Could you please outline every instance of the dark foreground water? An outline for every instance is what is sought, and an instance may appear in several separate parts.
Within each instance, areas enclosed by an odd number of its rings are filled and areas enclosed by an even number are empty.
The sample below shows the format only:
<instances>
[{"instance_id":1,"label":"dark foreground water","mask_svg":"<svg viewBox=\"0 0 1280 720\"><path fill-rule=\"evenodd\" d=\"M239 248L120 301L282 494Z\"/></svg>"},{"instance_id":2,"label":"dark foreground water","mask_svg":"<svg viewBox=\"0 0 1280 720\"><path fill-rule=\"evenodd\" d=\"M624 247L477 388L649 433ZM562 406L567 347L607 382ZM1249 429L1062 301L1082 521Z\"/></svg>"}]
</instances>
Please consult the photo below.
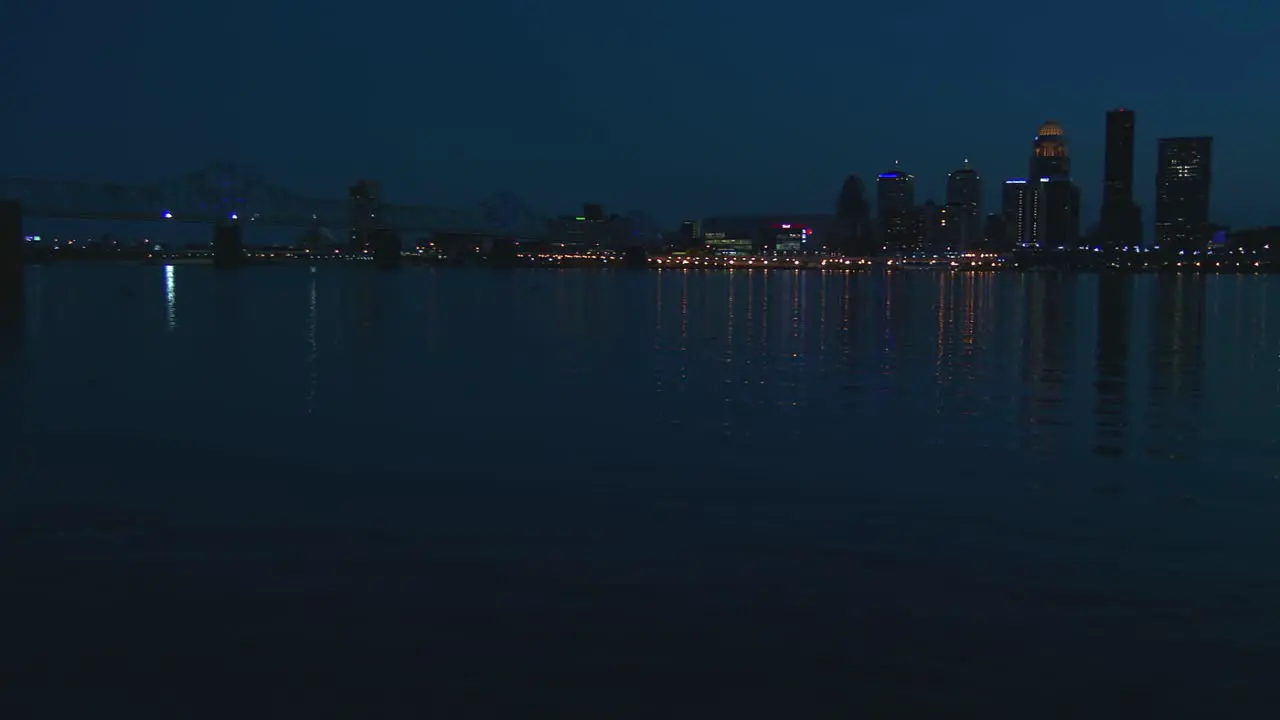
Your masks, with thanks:
<instances>
[{"instance_id":1,"label":"dark foreground water","mask_svg":"<svg viewBox=\"0 0 1280 720\"><path fill-rule=\"evenodd\" d=\"M1280 283L1265 277L754 273L411 270L260 268L222 276L202 267L31 267L24 328L5 337L0 472L0 702L27 717L585 717L589 718L830 717L1277 717L1280 703Z\"/></svg>"}]
</instances>

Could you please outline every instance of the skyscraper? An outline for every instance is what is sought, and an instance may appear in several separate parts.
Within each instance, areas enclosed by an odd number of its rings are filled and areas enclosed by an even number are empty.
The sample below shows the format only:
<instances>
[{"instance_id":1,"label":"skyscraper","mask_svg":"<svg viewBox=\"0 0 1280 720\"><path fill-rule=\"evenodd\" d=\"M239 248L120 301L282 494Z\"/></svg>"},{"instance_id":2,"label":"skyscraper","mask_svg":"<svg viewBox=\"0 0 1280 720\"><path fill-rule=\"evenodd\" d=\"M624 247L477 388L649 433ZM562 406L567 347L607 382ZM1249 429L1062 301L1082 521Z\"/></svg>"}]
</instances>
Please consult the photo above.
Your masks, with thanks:
<instances>
[{"instance_id":1,"label":"skyscraper","mask_svg":"<svg viewBox=\"0 0 1280 720\"><path fill-rule=\"evenodd\" d=\"M873 254L870 210L863 183L857 175L850 175L845 179L836 203L834 248L845 255L862 256Z\"/></svg>"},{"instance_id":2,"label":"skyscraper","mask_svg":"<svg viewBox=\"0 0 1280 720\"><path fill-rule=\"evenodd\" d=\"M1210 240L1210 202L1212 137L1180 137L1159 139L1158 144L1156 182L1155 245L1166 250L1192 251L1204 249Z\"/></svg>"},{"instance_id":3,"label":"skyscraper","mask_svg":"<svg viewBox=\"0 0 1280 720\"><path fill-rule=\"evenodd\" d=\"M914 175L901 171L896 161L894 171L879 174L877 181L877 208L880 230L883 235L883 247L893 253L911 249L915 243L914 221L915 217Z\"/></svg>"},{"instance_id":4,"label":"skyscraper","mask_svg":"<svg viewBox=\"0 0 1280 720\"><path fill-rule=\"evenodd\" d=\"M915 209L913 224L913 238L907 247L901 249L907 252L919 252L924 251L937 252L943 249L943 240L946 220L945 211L945 205L939 206L933 199L929 199Z\"/></svg>"},{"instance_id":5,"label":"skyscraper","mask_svg":"<svg viewBox=\"0 0 1280 720\"><path fill-rule=\"evenodd\" d=\"M1103 203L1131 200L1133 195L1135 135L1135 111L1120 108L1106 113L1106 138L1104 162L1104 186Z\"/></svg>"},{"instance_id":6,"label":"skyscraper","mask_svg":"<svg viewBox=\"0 0 1280 720\"><path fill-rule=\"evenodd\" d=\"M362 180L349 188L349 205L350 223L349 252L356 254L373 251L375 231L380 225L378 208L379 188L376 182Z\"/></svg>"},{"instance_id":7,"label":"skyscraper","mask_svg":"<svg viewBox=\"0 0 1280 720\"><path fill-rule=\"evenodd\" d=\"M1079 194L1070 177L1070 160L1066 136L1060 124L1055 121L1048 121L1041 125L1034 140L1027 181L1027 196L1024 206L1023 236L1020 242L1025 246L1055 249L1075 246L1079 235Z\"/></svg>"},{"instance_id":8,"label":"skyscraper","mask_svg":"<svg viewBox=\"0 0 1280 720\"><path fill-rule=\"evenodd\" d=\"M1113 250L1124 246L1137 246L1142 243L1141 210L1133 200L1134 157L1135 143L1135 112L1124 108L1109 111L1106 115L1106 131L1103 194L1099 229L1103 245Z\"/></svg>"},{"instance_id":9,"label":"skyscraper","mask_svg":"<svg viewBox=\"0 0 1280 720\"><path fill-rule=\"evenodd\" d=\"M1029 213L1027 208L1030 191L1027 178L1016 178L1005 181L1002 192L1002 204L1001 213L1005 223L1005 236L1006 244L1010 247L1023 245L1026 241L1027 233L1026 223L1029 217Z\"/></svg>"},{"instance_id":10,"label":"skyscraper","mask_svg":"<svg viewBox=\"0 0 1280 720\"><path fill-rule=\"evenodd\" d=\"M986 215L983 227L983 250L995 252L1004 252L1009 249L1008 234L1008 224L1003 213L991 213Z\"/></svg>"},{"instance_id":11,"label":"skyscraper","mask_svg":"<svg viewBox=\"0 0 1280 720\"><path fill-rule=\"evenodd\" d=\"M687 248L694 247L700 244L701 236L701 224L699 220L682 221L679 232L678 241L680 248Z\"/></svg>"},{"instance_id":12,"label":"skyscraper","mask_svg":"<svg viewBox=\"0 0 1280 720\"><path fill-rule=\"evenodd\" d=\"M1049 177L1054 178L1070 178L1070 160L1068 152L1067 139L1061 125L1055 121L1049 120L1040 127L1034 140L1029 173L1029 178Z\"/></svg>"},{"instance_id":13,"label":"skyscraper","mask_svg":"<svg viewBox=\"0 0 1280 720\"><path fill-rule=\"evenodd\" d=\"M981 179L977 172L969 166L969 161L965 160L963 167L951 173L948 178L946 195L944 240L949 249L960 251L966 250L978 244L982 237L982 192Z\"/></svg>"},{"instance_id":14,"label":"skyscraper","mask_svg":"<svg viewBox=\"0 0 1280 720\"><path fill-rule=\"evenodd\" d=\"M1079 239L1079 190L1069 178L1052 177L1041 179L1038 212L1042 222L1041 246L1052 249L1063 249L1076 247Z\"/></svg>"}]
</instances>

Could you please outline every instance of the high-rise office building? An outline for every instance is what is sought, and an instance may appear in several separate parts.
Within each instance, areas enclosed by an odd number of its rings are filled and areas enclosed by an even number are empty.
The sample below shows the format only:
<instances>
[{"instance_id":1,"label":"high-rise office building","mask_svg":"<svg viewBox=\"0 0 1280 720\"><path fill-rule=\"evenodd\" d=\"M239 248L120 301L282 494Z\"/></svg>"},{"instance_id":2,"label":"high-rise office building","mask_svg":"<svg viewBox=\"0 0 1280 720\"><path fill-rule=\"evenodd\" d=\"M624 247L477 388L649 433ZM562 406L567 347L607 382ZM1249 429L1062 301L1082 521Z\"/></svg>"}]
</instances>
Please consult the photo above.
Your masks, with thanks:
<instances>
[{"instance_id":1,"label":"high-rise office building","mask_svg":"<svg viewBox=\"0 0 1280 720\"><path fill-rule=\"evenodd\" d=\"M908 252L918 252L927 251L936 253L944 249L944 235L946 223L945 206L940 206L930 198L916 209L913 227L914 232L913 239L909 246L902 249Z\"/></svg>"},{"instance_id":2,"label":"high-rise office building","mask_svg":"<svg viewBox=\"0 0 1280 720\"><path fill-rule=\"evenodd\" d=\"M1019 243L1026 247L1042 247L1052 249L1072 247L1077 244L1079 233L1079 193L1070 177L1070 160L1066 135L1057 121L1049 121L1041 125L1033 142L1024 204L1023 232Z\"/></svg>"},{"instance_id":3,"label":"high-rise office building","mask_svg":"<svg viewBox=\"0 0 1280 720\"><path fill-rule=\"evenodd\" d=\"M1103 203L1132 200L1133 194L1135 139L1135 112L1121 108L1106 113L1106 133L1104 163L1104 180Z\"/></svg>"},{"instance_id":4,"label":"high-rise office building","mask_svg":"<svg viewBox=\"0 0 1280 720\"><path fill-rule=\"evenodd\" d=\"M983 250L994 252L1004 252L1011 248L1008 239L1008 224L1003 213L991 213L986 215L983 227L984 234L982 246Z\"/></svg>"},{"instance_id":5,"label":"high-rise office building","mask_svg":"<svg viewBox=\"0 0 1280 720\"><path fill-rule=\"evenodd\" d=\"M1040 238L1041 246L1050 249L1067 249L1077 247L1079 238L1079 189L1069 178L1058 178L1050 177L1041 179L1039 184L1040 196L1037 211L1042 223Z\"/></svg>"},{"instance_id":6,"label":"high-rise office building","mask_svg":"<svg viewBox=\"0 0 1280 720\"><path fill-rule=\"evenodd\" d=\"M1120 108L1106 113L1106 133L1104 163L1104 178L1099 230L1102 244L1109 249L1142 245L1141 210L1133 199L1135 136L1135 111Z\"/></svg>"},{"instance_id":7,"label":"high-rise office building","mask_svg":"<svg viewBox=\"0 0 1280 720\"><path fill-rule=\"evenodd\" d=\"M964 251L979 244L982 237L982 190L981 179L977 172L969 166L969 161L965 160L963 167L951 173L948 178L946 193L944 242L950 250Z\"/></svg>"},{"instance_id":8,"label":"high-rise office building","mask_svg":"<svg viewBox=\"0 0 1280 720\"><path fill-rule=\"evenodd\" d=\"M856 175L850 175L845 179L836 203L835 221L833 237L835 249L846 255L864 256L873 254L870 207L867 201L865 188L860 178Z\"/></svg>"},{"instance_id":9,"label":"high-rise office building","mask_svg":"<svg viewBox=\"0 0 1280 720\"><path fill-rule=\"evenodd\" d=\"M916 245L915 220L915 180L913 175L902 171L896 162L894 170L879 174L877 181L877 204L878 222L883 239L883 248L894 253L912 249Z\"/></svg>"},{"instance_id":10,"label":"high-rise office building","mask_svg":"<svg viewBox=\"0 0 1280 720\"><path fill-rule=\"evenodd\" d=\"M1179 137L1159 139L1158 144L1156 182L1155 243L1160 249L1186 251L1203 250L1210 242L1210 201L1212 137Z\"/></svg>"},{"instance_id":11,"label":"high-rise office building","mask_svg":"<svg viewBox=\"0 0 1280 720\"><path fill-rule=\"evenodd\" d=\"M1002 191L1002 201L1001 214L1006 227L1004 236L1007 245L1011 247L1025 244L1028 232L1026 225L1030 215L1027 207L1030 194L1027 178L1013 178L1005 181Z\"/></svg>"},{"instance_id":12,"label":"high-rise office building","mask_svg":"<svg viewBox=\"0 0 1280 720\"><path fill-rule=\"evenodd\" d=\"M687 248L696 246L700 244L701 234L701 224L699 220L683 221L680 226L679 239L679 245L683 248Z\"/></svg>"},{"instance_id":13,"label":"high-rise office building","mask_svg":"<svg viewBox=\"0 0 1280 720\"><path fill-rule=\"evenodd\" d=\"M376 238L376 231L381 225L379 214L379 188L376 182L363 180L349 188L349 211L350 219L349 252L356 254L372 252Z\"/></svg>"}]
</instances>

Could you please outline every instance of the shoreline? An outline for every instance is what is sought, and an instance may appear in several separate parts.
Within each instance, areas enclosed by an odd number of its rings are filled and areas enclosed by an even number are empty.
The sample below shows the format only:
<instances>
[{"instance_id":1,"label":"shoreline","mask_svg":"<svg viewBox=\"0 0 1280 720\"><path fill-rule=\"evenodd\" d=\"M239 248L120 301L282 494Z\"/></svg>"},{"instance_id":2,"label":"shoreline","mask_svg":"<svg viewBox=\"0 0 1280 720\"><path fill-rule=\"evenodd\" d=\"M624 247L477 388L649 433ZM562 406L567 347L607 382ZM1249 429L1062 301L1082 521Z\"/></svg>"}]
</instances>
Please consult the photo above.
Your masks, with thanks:
<instances>
[{"instance_id":1,"label":"shoreline","mask_svg":"<svg viewBox=\"0 0 1280 720\"><path fill-rule=\"evenodd\" d=\"M381 270L422 267L460 269L522 270L529 269L662 271L673 272L701 271L706 272L764 271L787 272L813 271L835 273L891 272L898 273L1029 273L1048 272L1082 274L1201 274L1255 275L1280 273L1280 263L1249 263L1196 266L1191 264L1149 265L1143 267L1090 264L1048 263L1031 265L1015 264L960 264L940 263L930 266L903 265L884 261L795 263L787 261L744 263L702 262L659 262L668 258L650 258L642 265L614 257L605 262L577 260L572 261L492 262L481 259L461 261L426 260L411 256L390 267L370 260L343 258L327 259L305 258L270 258L252 259L220 270L304 266L331 266L362 267ZM64 257L29 260L23 266L36 267L69 264L216 267L213 258Z\"/></svg>"}]
</instances>

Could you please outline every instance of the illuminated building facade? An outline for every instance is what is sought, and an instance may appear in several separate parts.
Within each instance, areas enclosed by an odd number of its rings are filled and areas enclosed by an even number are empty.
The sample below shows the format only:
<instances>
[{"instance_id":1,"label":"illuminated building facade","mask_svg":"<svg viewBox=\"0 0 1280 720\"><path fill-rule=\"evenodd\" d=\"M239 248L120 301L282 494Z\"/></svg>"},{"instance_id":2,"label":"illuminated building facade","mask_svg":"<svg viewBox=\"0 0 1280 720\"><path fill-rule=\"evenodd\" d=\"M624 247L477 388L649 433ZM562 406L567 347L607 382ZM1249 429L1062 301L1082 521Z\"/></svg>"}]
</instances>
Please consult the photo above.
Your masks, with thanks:
<instances>
[{"instance_id":1,"label":"illuminated building facade","mask_svg":"<svg viewBox=\"0 0 1280 720\"><path fill-rule=\"evenodd\" d=\"M1048 121L1040 127L1034 140L1029 173L1030 177L1070 178L1070 160L1066 136L1060 124L1055 121Z\"/></svg>"},{"instance_id":2,"label":"illuminated building facade","mask_svg":"<svg viewBox=\"0 0 1280 720\"><path fill-rule=\"evenodd\" d=\"M945 249L943 241L946 223L945 207L938 204L931 199L915 209L913 227L914 239L910 246L899 248L904 251L913 253L926 252L939 252Z\"/></svg>"},{"instance_id":3,"label":"illuminated building facade","mask_svg":"<svg viewBox=\"0 0 1280 720\"><path fill-rule=\"evenodd\" d=\"M1025 224L1030 216L1027 207L1029 199L1028 182L1026 178L1013 178L1005 181L1002 191L1002 218L1005 224L1005 235L1006 241L1010 246L1024 244L1027 236L1027 230Z\"/></svg>"},{"instance_id":4,"label":"illuminated building facade","mask_svg":"<svg viewBox=\"0 0 1280 720\"><path fill-rule=\"evenodd\" d=\"M808 254L817 249L813 242L814 230L800 223L786 222L778 222L763 231L761 247L762 252L790 256Z\"/></svg>"},{"instance_id":5,"label":"illuminated building facade","mask_svg":"<svg viewBox=\"0 0 1280 720\"><path fill-rule=\"evenodd\" d=\"M745 256L753 254L755 239L750 234L732 233L718 231L705 233L703 237L705 246L714 253L718 255L741 255Z\"/></svg>"},{"instance_id":6,"label":"illuminated building facade","mask_svg":"<svg viewBox=\"0 0 1280 720\"><path fill-rule=\"evenodd\" d=\"M917 243L915 200L915 176L899 170L895 162L895 170L878 175L877 181L877 201L878 223L882 238L883 249L893 252L915 251Z\"/></svg>"},{"instance_id":7,"label":"illuminated building facade","mask_svg":"<svg viewBox=\"0 0 1280 720\"><path fill-rule=\"evenodd\" d=\"M943 211L943 226L942 239L947 249L958 251L967 250L979 244L982 237L982 191L981 178L966 160L962 168L951 173L948 178L946 193L946 204Z\"/></svg>"},{"instance_id":8,"label":"illuminated building facade","mask_svg":"<svg viewBox=\"0 0 1280 720\"><path fill-rule=\"evenodd\" d=\"M813 255L821 253L832 237L833 219L831 215L797 213L787 214L714 216L705 218L702 223L703 246L716 254L740 254Z\"/></svg>"},{"instance_id":9,"label":"illuminated building facade","mask_svg":"<svg viewBox=\"0 0 1280 720\"><path fill-rule=\"evenodd\" d=\"M617 215L606 215L603 205L593 203L585 203L581 214L570 216L559 216L552 224L552 236L553 242L567 248L584 249L607 247L625 247L633 244L636 236L634 222L629 218Z\"/></svg>"},{"instance_id":10,"label":"illuminated building facade","mask_svg":"<svg viewBox=\"0 0 1280 720\"><path fill-rule=\"evenodd\" d=\"M678 240L679 247L685 248L694 247L700 244L702 234L700 221L694 220L681 222Z\"/></svg>"},{"instance_id":11,"label":"illuminated building facade","mask_svg":"<svg viewBox=\"0 0 1280 720\"><path fill-rule=\"evenodd\" d=\"M1019 243L1022 247L1055 249L1073 247L1079 243L1079 192L1070 177L1071 164L1066 136L1060 124L1049 120L1040 127L1034 140L1025 186Z\"/></svg>"},{"instance_id":12,"label":"illuminated building facade","mask_svg":"<svg viewBox=\"0 0 1280 720\"><path fill-rule=\"evenodd\" d=\"M1155 245L1163 249L1189 251L1204 249L1209 242L1211 229L1209 218L1210 210L1211 164L1212 137L1180 137L1176 138L1163 138L1158 141L1156 184Z\"/></svg>"}]
</instances>

